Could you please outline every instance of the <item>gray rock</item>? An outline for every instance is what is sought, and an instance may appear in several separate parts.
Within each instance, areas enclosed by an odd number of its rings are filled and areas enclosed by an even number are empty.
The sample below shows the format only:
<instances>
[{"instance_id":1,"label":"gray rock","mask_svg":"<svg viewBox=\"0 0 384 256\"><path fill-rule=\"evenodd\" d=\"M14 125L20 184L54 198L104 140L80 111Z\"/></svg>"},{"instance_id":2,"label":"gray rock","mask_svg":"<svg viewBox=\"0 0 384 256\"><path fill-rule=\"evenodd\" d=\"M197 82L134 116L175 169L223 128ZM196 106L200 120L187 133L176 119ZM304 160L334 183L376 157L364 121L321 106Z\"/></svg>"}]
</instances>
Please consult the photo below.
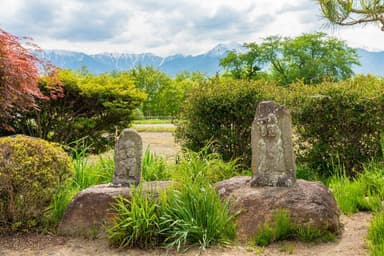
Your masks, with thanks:
<instances>
[{"instance_id":1,"label":"gray rock","mask_svg":"<svg viewBox=\"0 0 384 256\"><path fill-rule=\"evenodd\" d=\"M131 188L126 186L114 187L109 184L102 184L93 186L82 191L73 199L66 211L58 227L58 234L64 235L94 237L96 235L105 233L105 225L110 224L115 214L113 207L116 198L121 195L128 199L131 199ZM151 193L155 199L162 190L173 184L173 182L167 181L156 181L152 182L146 182L142 183L142 193Z\"/></svg>"},{"instance_id":2,"label":"gray rock","mask_svg":"<svg viewBox=\"0 0 384 256\"><path fill-rule=\"evenodd\" d=\"M250 187L250 177L235 177L215 184L215 187L223 200L229 200L232 212L240 212L237 218L237 230L238 238L245 241L253 238L261 225L266 221L271 221L275 211L279 209L285 209L289 211L293 224L298 225L309 226L316 229L339 233L341 227L339 219L340 213L333 195L329 189L319 182L312 182L300 180L290 187L273 187L269 186L261 187Z\"/></svg>"},{"instance_id":3,"label":"gray rock","mask_svg":"<svg viewBox=\"0 0 384 256\"><path fill-rule=\"evenodd\" d=\"M252 187L265 186L275 186L286 187L293 186L295 182L295 174L296 168L292 144L291 117L287 109L277 103L270 101L263 101L258 105L252 127L252 165L251 167L253 175L250 183Z\"/></svg>"},{"instance_id":4,"label":"gray rock","mask_svg":"<svg viewBox=\"0 0 384 256\"><path fill-rule=\"evenodd\" d=\"M140 183L141 173L141 163L142 153L143 149L141 136L133 129L124 129L121 133L115 146L114 158L115 166L113 182L113 186L124 186L137 185Z\"/></svg>"}]
</instances>

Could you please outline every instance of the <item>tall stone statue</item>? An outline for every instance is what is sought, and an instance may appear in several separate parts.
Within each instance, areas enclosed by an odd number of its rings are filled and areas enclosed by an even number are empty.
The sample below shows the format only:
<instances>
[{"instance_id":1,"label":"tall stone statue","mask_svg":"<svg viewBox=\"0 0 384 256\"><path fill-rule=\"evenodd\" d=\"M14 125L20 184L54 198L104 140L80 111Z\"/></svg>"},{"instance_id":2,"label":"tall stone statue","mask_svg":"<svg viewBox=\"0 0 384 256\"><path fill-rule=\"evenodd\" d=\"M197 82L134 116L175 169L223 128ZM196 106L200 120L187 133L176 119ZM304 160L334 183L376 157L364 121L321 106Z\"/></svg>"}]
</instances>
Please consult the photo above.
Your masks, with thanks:
<instances>
[{"instance_id":1,"label":"tall stone statue","mask_svg":"<svg viewBox=\"0 0 384 256\"><path fill-rule=\"evenodd\" d=\"M140 181L141 175L142 142L141 136L133 129L124 129L121 133L115 146L115 154L114 158L115 166L113 182L113 186L121 186L138 185Z\"/></svg>"},{"instance_id":2,"label":"tall stone statue","mask_svg":"<svg viewBox=\"0 0 384 256\"><path fill-rule=\"evenodd\" d=\"M277 186L288 187L293 185L296 181L295 174L296 169L292 144L291 117L288 111L283 106L271 101L263 101L258 106L254 120L252 124L252 173L251 186L255 187L260 186Z\"/></svg>"}]
</instances>

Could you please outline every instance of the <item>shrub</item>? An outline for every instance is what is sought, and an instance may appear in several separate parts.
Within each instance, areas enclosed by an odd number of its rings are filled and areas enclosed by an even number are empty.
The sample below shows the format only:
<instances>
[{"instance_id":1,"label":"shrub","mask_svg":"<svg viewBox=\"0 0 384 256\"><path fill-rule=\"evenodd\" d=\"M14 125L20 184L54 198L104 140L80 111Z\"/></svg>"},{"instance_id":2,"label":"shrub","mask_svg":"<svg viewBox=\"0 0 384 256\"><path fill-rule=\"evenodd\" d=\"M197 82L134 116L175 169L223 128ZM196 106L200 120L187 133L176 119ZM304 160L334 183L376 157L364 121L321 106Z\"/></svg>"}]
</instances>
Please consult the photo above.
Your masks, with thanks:
<instances>
[{"instance_id":1,"label":"shrub","mask_svg":"<svg viewBox=\"0 0 384 256\"><path fill-rule=\"evenodd\" d=\"M249 165L251 161L251 124L254 118L257 105L262 100L270 100L274 94L268 91L280 90L280 87L272 86L268 86L264 81L258 81L254 82L233 80L214 79L209 82L202 84L191 92L180 118L182 121L176 131L176 138L186 147L194 151L198 151L210 143L212 151L219 153L225 161L238 158L240 162Z\"/></svg>"},{"instance_id":2,"label":"shrub","mask_svg":"<svg viewBox=\"0 0 384 256\"><path fill-rule=\"evenodd\" d=\"M133 111L145 100L145 94L134 86L132 79L127 75L123 75L116 77L105 74L97 75L78 73L67 70L59 71L59 78L63 85L64 97L58 98L53 98L49 101L41 100L37 101L39 109L18 116L12 125L15 128L16 132L45 139L51 141L67 144L85 137L87 145L91 145L88 152L101 152L105 150L114 143L114 135L116 131L128 127L132 119ZM40 84L40 88L46 97L50 97L49 85L43 78Z\"/></svg>"},{"instance_id":3,"label":"shrub","mask_svg":"<svg viewBox=\"0 0 384 256\"><path fill-rule=\"evenodd\" d=\"M70 175L71 166L69 157L60 147L56 145L43 140L24 136L16 136L14 137L6 137L0 138L0 230L6 231L13 230L31 230L44 227L44 214L47 208L50 204L56 191L60 184L64 184Z\"/></svg>"},{"instance_id":4,"label":"shrub","mask_svg":"<svg viewBox=\"0 0 384 256\"><path fill-rule=\"evenodd\" d=\"M299 137L304 154L298 154L299 161L304 161L309 164L309 167L320 171L322 175L331 175L333 171L328 164L337 159L344 165L349 176L353 175L355 171L361 171L364 163L381 156L380 136L384 129L384 80L370 76L359 76L352 79L336 83L324 83L317 86L298 84L291 86L290 107Z\"/></svg>"}]
</instances>

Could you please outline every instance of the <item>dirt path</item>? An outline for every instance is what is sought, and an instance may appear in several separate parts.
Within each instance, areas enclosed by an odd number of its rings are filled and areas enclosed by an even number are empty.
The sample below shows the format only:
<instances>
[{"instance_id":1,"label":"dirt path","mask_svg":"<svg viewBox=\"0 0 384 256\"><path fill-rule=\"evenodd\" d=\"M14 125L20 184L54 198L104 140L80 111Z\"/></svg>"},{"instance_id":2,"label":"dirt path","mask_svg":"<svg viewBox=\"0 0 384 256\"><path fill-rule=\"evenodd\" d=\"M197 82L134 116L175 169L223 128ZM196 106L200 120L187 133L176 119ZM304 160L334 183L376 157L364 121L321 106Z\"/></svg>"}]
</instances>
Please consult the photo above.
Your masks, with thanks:
<instances>
[{"instance_id":1,"label":"dirt path","mask_svg":"<svg viewBox=\"0 0 384 256\"><path fill-rule=\"evenodd\" d=\"M365 239L369 222L371 215L367 213L358 213L348 217L342 215L342 223L345 225L343 234L341 238L334 242L315 244L308 244L292 241L287 241L273 244L266 248L259 248L244 246L214 247L201 252L198 248L191 249L180 255L191 256L197 255L222 256L253 256L257 255L270 256L290 255L311 256L360 256L367 255L367 251L365 247ZM35 235L31 235L8 237L0 237L0 256L11 256L88 256L86 255L99 256L105 255L114 256L121 256L126 255L135 256L176 255L176 251L167 251L162 249L152 250L124 249L120 249L110 248L106 239L90 240L43 235Z\"/></svg>"},{"instance_id":2,"label":"dirt path","mask_svg":"<svg viewBox=\"0 0 384 256\"><path fill-rule=\"evenodd\" d=\"M143 147L144 151L149 145L150 150L154 153L160 155L164 157L168 160L173 160L175 156L180 149L180 148L175 142L173 134L170 132L142 132L138 134L140 134L142 138L143 142Z\"/></svg>"},{"instance_id":3,"label":"dirt path","mask_svg":"<svg viewBox=\"0 0 384 256\"><path fill-rule=\"evenodd\" d=\"M257 248L244 245L234 245L226 247L214 247L202 252L197 248L190 249L182 255L190 256L199 255L222 256L253 256L257 255L268 256L293 255L304 256L360 256L367 255L367 250L365 246L365 239L371 215L368 213L358 213L351 216L342 216L341 221L344 226L344 231L340 239L334 242L315 244L310 244L291 241L280 242L273 244L266 248ZM122 250L110 248L106 239L88 240L77 238L60 237L52 235L42 235L31 234L22 236L0 237L0 256L86 256L90 255L95 256L120 256L125 255L136 256L175 255L176 251L168 251L160 249L154 250L149 250L127 249ZM152 152L162 155L171 160L180 148L174 143L172 133L154 133L146 132L140 133L143 139L144 148L149 145Z\"/></svg>"}]
</instances>

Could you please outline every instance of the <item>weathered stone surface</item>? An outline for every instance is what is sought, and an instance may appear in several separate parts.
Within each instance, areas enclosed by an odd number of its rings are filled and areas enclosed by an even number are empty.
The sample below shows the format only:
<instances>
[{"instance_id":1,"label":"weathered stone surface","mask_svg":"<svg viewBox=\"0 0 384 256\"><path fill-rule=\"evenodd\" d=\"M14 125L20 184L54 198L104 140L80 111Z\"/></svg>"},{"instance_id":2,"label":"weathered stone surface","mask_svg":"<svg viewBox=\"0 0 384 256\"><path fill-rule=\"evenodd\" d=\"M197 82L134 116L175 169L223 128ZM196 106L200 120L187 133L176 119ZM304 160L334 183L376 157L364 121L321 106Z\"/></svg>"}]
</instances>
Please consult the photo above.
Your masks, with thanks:
<instances>
[{"instance_id":1,"label":"weathered stone surface","mask_svg":"<svg viewBox=\"0 0 384 256\"><path fill-rule=\"evenodd\" d=\"M295 182L295 172L296 168L292 144L291 117L287 109L277 103L270 101L263 101L258 105L252 127L252 174L251 187L264 186L276 186L285 187L292 186Z\"/></svg>"},{"instance_id":2,"label":"weathered stone surface","mask_svg":"<svg viewBox=\"0 0 384 256\"><path fill-rule=\"evenodd\" d=\"M142 140L139 134L133 129L124 129L121 133L115 146L115 156L114 158L115 166L113 182L113 186L124 186L137 185L140 183L141 173L142 144Z\"/></svg>"},{"instance_id":3,"label":"weathered stone surface","mask_svg":"<svg viewBox=\"0 0 384 256\"><path fill-rule=\"evenodd\" d=\"M252 238L262 224L266 221L271 221L274 212L278 209L285 209L289 210L292 223L299 225L308 225L314 228L331 231L337 233L340 231L339 212L336 202L331 191L322 184L318 182L313 182L298 180L292 187L272 187L268 186L262 187L250 187L250 177L236 177L214 184L222 199L230 200L233 212L240 211L237 221L237 231L239 240L248 240Z\"/></svg>"},{"instance_id":4,"label":"weathered stone surface","mask_svg":"<svg viewBox=\"0 0 384 256\"><path fill-rule=\"evenodd\" d=\"M102 184L93 186L82 191L72 200L64 215L58 228L58 233L62 235L83 236L92 236L104 232L104 224L110 223L114 215L113 204L118 196L121 195L129 199L131 198L131 187L114 187L109 184ZM155 199L157 197L159 192L174 183L167 181L155 181L153 182L146 182L142 183L142 189L143 193L152 193Z\"/></svg>"}]
</instances>

